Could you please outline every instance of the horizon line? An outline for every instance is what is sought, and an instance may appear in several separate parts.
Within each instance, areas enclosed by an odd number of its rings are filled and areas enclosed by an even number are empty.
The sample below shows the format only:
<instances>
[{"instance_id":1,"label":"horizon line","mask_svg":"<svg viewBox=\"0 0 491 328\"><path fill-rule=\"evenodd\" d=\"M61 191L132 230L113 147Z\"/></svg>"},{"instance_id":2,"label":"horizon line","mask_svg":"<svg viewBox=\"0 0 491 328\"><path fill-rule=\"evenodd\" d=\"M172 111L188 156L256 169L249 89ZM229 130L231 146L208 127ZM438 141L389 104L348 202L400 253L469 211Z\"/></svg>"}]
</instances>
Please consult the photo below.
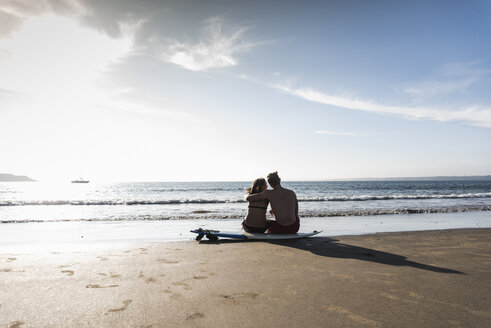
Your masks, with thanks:
<instances>
[{"instance_id":1,"label":"horizon line","mask_svg":"<svg viewBox=\"0 0 491 328\"><path fill-rule=\"evenodd\" d=\"M366 177L344 178L334 178L312 179L302 179L282 180L282 182L325 182L348 181L385 181L389 180L394 181L419 180L421 181L428 180L461 180L470 179L474 180L483 179L491 179L491 174L487 175L466 175L444 176L405 176L393 177ZM121 180L95 180L87 179L91 182L114 183L180 183L197 182L195 183L206 182L251 182L248 180L166 180L129 180L125 181ZM1 182L63 182L59 179L46 180L42 179L32 179L35 181L0 181ZM65 182L71 182L70 179Z\"/></svg>"}]
</instances>

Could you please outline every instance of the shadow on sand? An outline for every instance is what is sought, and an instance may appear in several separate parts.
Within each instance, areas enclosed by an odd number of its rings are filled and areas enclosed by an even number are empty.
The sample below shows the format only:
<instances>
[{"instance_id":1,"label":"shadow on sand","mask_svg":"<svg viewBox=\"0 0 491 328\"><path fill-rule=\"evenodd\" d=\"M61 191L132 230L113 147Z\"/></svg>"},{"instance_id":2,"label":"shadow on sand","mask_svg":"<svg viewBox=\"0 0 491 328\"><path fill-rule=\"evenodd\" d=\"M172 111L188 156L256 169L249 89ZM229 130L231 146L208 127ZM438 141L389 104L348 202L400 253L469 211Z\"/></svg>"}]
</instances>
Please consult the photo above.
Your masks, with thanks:
<instances>
[{"instance_id":1,"label":"shadow on sand","mask_svg":"<svg viewBox=\"0 0 491 328\"><path fill-rule=\"evenodd\" d=\"M336 258L352 259L396 266L407 266L439 273L462 274L466 273L454 270L420 263L408 260L404 256L386 252L379 251L372 249L341 243L336 239L325 237L314 237L314 238L290 240L266 241L261 241L281 246L294 248L310 252L316 255L327 257ZM200 241L201 244L219 244L249 242L261 242L259 241L235 240L225 239L221 239L217 241Z\"/></svg>"}]
</instances>

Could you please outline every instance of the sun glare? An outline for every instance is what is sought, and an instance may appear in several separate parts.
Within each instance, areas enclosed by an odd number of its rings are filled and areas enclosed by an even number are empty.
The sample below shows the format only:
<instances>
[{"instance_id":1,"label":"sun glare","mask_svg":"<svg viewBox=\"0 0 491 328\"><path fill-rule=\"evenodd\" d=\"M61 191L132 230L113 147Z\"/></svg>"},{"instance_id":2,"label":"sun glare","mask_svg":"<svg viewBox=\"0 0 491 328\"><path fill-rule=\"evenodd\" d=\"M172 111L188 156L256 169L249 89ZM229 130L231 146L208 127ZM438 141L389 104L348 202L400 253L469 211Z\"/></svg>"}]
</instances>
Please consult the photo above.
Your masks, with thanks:
<instances>
[{"instance_id":1,"label":"sun glare","mask_svg":"<svg viewBox=\"0 0 491 328\"><path fill-rule=\"evenodd\" d=\"M128 28L121 38L112 38L98 31L81 25L71 19L53 15L46 15L29 18L10 38L0 39L0 88L10 91L15 97L4 100L4 118L19 123L15 126L7 126L5 132L14 138L7 146L18 160L25 157L25 165L35 159L37 169L44 177L65 180L72 178L75 171L82 175L105 150L95 147L104 141L101 137L109 119L101 122L104 114L97 110L101 104L106 104L111 90L107 89L106 82L110 81L112 65L119 63L132 51L134 30ZM36 171L30 170L36 177Z\"/></svg>"},{"instance_id":2,"label":"sun glare","mask_svg":"<svg viewBox=\"0 0 491 328\"><path fill-rule=\"evenodd\" d=\"M133 42L131 36L115 39L91 29L82 27L75 21L58 16L47 15L30 19L9 39L0 40L0 47L7 55L2 57L0 64L1 75L0 82L2 87L18 92L22 92L50 97L55 96L60 98L67 97L89 97L97 93L95 86L103 73L107 70L110 64L118 61L131 51Z\"/></svg>"}]
</instances>

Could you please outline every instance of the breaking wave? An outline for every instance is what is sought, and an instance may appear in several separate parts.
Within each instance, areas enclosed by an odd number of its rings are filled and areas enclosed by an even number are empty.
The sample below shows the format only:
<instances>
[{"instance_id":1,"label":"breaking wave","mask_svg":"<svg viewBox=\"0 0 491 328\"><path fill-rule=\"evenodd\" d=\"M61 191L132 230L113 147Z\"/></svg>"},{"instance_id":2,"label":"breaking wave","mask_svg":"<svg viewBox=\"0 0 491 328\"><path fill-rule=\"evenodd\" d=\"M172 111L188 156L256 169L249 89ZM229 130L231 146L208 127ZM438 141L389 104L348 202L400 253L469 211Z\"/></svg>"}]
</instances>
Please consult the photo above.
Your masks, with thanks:
<instances>
[{"instance_id":1,"label":"breaking wave","mask_svg":"<svg viewBox=\"0 0 491 328\"><path fill-rule=\"evenodd\" d=\"M244 219L244 213L233 213L225 214L212 211L195 211L191 213L183 215L130 215L112 216L93 218L71 219L24 219L0 220L0 223L31 223L54 222L93 222L138 221L154 221L177 220L218 219L216 220L235 219ZM438 213L476 212L481 211L491 211L491 206L487 205L476 206L471 204L470 206L439 207L429 208L406 208L384 209L379 209L343 211L303 211L299 213L301 218L308 218L312 217L323 218L355 216L365 216L388 215Z\"/></svg>"},{"instance_id":2,"label":"breaking wave","mask_svg":"<svg viewBox=\"0 0 491 328\"><path fill-rule=\"evenodd\" d=\"M220 204L243 203L247 202L243 198L220 199L213 199L195 198L193 199L178 199L156 200L125 200L121 199L105 200L6 200L0 201L0 206L30 206L53 205L95 206L128 205L126 206L141 205L167 205L190 204ZM368 201L413 200L438 199L464 199L491 198L491 193L466 193L462 194L419 194L409 195L405 194L389 195L369 195L347 196L329 196L301 197L297 198L299 202L333 202Z\"/></svg>"}]
</instances>

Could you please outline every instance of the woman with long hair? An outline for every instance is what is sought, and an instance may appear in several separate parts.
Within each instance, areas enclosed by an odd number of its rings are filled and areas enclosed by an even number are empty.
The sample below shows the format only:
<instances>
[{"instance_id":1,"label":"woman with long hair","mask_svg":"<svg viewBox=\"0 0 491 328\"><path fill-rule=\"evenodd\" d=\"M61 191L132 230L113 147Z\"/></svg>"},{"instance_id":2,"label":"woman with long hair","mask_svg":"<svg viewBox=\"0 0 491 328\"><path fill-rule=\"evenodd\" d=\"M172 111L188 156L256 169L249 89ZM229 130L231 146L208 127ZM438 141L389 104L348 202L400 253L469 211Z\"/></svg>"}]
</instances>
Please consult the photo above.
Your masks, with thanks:
<instances>
[{"instance_id":1,"label":"woman with long hair","mask_svg":"<svg viewBox=\"0 0 491 328\"><path fill-rule=\"evenodd\" d=\"M268 228L266 217L266 212L269 202L268 200L261 200L259 201L255 201L249 202L248 208L248 212L246 217L242 224L244 231L252 233L264 233ZM248 195L256 194L263 191L267 189L267 184L265 178L257 178L247 190Z\"/></svg>"}]
</instances>

